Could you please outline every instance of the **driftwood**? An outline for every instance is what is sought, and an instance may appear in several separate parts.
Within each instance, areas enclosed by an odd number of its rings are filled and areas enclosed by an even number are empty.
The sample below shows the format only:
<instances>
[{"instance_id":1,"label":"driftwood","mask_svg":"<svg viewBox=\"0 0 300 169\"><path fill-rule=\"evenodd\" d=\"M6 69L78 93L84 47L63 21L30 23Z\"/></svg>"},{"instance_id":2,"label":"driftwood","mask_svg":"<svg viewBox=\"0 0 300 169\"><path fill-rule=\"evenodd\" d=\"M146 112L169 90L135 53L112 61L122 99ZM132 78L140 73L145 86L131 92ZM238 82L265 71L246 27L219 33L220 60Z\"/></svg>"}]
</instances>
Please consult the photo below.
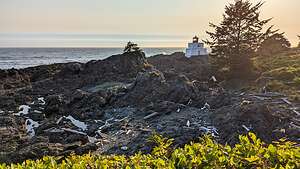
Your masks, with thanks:
<instances>
[{"instance_id":1,"label":"driftwood","mask_svg":"<svg viewBox=\"0 0 300 169\"><path fill-rule=\"evenodd\" d=\"M74 134L86 135L84 136L88 135L86 133L75 130L64 128L60 128L63 130L67 132L76 133Z\"/></svg>"},{"instance_id":2,"label":"driftwood","mask_svg":"<svg viewBox=\"0 0 300 169\"><path fill-rule=\"evenodd\" d=\"M290 123L290 127L291 126L299 130L300 130L300 126L296 125L292 123Z\"/></svg>"},{"instance_id":3,"label":"driftwood","mask_svg":"<svg viewBox=\"0 0 300 169\"><path fill-rule=\"evenodd\" d=\"M250 128L246 127L248 126L242 125L242 126L248 133L250 130Z\"/></svg>"},{"instance_id":4,"label":"driftwood","mask_svg":"<svg viewBox=\"0 0 300 169\"><path fill-rule=\"evenodd\" d=\"M275 92L269 92L265 93L258 93L253 96L266 97L285 97L285 95L281 93Z\"/></svg>"},{"instance_id":5,"label":"driftwood","mask_svg":"<svg viewBox=\"0 0 300 169\"><path fill-rule=\"evenodd\" d=\"M293 112L299 116L300 116L300 114L297 110L293 110Z\"/></svg>"},{"instance_id":6,"label":"driftwood","mask_svg":"<svg viewBox=\"0 0 300 169\"><path fill-rule=\"evenodd\" d=\"M143 128L138 129L143 132L152 132L152 130L151 129Z\"/></svg>"},{"instance_id":7,"label":"driftwood","mask_svg":"<svg viewBox=\"0 0 300 169\"><path fill-rule=\"evenodd\" d=\"M158 112L154 112L144 117L143 119L146 120L156 116L160 114Z\"/></svg>"},{"instance_id":8,"label":"driftwood","mask_svg":"<svg viewBox=\"0 0 300 169\"><path fill-rule=\"evenodd\" d=\"M262 101L267 100L271 100L271 98L270 97L266 97L258 96L254 95L253 97Z\"/></svg>"},{"instance_id":9,"label":"driftwood","mask_svg":"<svg viewBox=\"0 0 300 169\"><path fill-rule=\"evenodd\" d=\"M120 130L113 134L114 136L119 135L126 133L126 131L122 130Z\"/></svg>"},{"instance_id":10,"label":"driftwood","mask_svg":"<svg viewBox=\"0 0 300 169\"><path fill-rule=\"evenodd\" d=\"M106 128L110 127L114 125L114 123L108 124L110 123L108 123L104 125L99 127L99 129L100 131L104 129L105 128Z\"/></svg>"},{"instance_id":11,"label":"driftwood","mask_svg":"<svg viewBox=\"0 0 300 169\"><path fill-rule=\"evenodd\" d=\"M107 134L103 133L99 131L97 131L97 133L101 138L106 139L110 138L111 137Z\"/></svg>"},{"instance_id":12,"label":"driftwood","mask_svg":"<svg viewBox=\"0 0 300 169\"><path fill-rule=\"evenodd\" d=\"M116 119L113 121L117 122L121 122L129 118L128 116L125 117L121 119Z\"/></svg>"},{"instance_id":13,"label":"driftwood","mask_svg":"<svg viewBox=\"0 0 300 169\"><path fill-rule=\"evenodd\" d=\"M289 105L293 105L292 104L287 98L281 98L283 101Z\"/></svg>"},{"instance_id":14,"label":"driftwood","mask_svg":"<svg viewBox=\"0 0 300 169\"><path fill-rule=\"evenodd\" d=\"M103 129L106 129L115 125L116 124L120 123L130 118L127 116L121 119L117 119L111 118L105 121L105 124L99 127L98 130L99 131L101 132ZM116 133L118 136L118 134L122 134L120 130L119 132L121 133ZM108 123L111 121L112 121L112 123Z\"/></svg>"}]
</instances>

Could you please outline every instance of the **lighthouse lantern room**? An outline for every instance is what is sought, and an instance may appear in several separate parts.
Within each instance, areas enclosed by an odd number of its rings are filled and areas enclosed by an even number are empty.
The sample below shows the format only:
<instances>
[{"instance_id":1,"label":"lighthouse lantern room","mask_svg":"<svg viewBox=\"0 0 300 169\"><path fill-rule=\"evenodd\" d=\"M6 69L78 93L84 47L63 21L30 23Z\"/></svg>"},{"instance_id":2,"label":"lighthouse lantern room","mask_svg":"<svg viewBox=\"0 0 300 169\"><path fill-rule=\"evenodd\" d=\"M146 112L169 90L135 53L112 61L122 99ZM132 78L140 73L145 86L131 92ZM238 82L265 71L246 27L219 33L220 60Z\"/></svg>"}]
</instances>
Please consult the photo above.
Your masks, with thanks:
<instances>
[{"instance_id":1,"label":"lighthouse lantern room","mask_svg":"<svg viewBox=\"0 0 300 169\"><path fill-rule=\"evenodd\" d=\"M191 58L189 57L196 56L207 56L208 54L207 50L208 49L204 48L204 43L199 43L199 38L196 36L195 36L192 43L188 43L188 48L186 50L186 57Z\"/></svg>"}]
</instances>

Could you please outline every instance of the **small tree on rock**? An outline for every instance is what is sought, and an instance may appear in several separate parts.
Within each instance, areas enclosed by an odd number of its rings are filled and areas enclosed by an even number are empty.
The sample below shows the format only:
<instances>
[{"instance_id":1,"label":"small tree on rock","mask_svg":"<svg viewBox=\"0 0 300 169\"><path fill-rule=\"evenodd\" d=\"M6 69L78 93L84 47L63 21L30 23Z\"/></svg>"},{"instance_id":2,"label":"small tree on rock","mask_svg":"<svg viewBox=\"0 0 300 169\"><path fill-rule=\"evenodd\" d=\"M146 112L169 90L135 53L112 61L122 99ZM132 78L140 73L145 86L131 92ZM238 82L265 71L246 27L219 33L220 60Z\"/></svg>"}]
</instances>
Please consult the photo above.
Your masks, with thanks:
<instances>
[{"instance_id":1,"label":"small tree on rock","mask_svg":"<svg viewBox=\"0 0 300 169\"><path fill-rule=\"evenodd\" d=\"M272 35L264 40L259 48L257 52L258 55L266 56L270 56L287 50L290 49L291 45L291 44L288 40L284 35L284 33L276 33Z\"/></svg>"},{"instance_id":2,"label":"small tree on rock","mask_svg":"<svg viewBox=\"0 0 300 169\"><path fill-rule=\"evenodd\" d=\"M223 14L223 21L218 25L210 23L210 27L211 27L215 30L212 32L207 31L207 33L210 37L210 40L204 41L211 47L212 51L211 57L212 65L215 70L228 70L230 77L235 78L242 78L249 74L251 71L252 66L251 57L256 52L263 40L271 34L277 31L271 31L272 26L267 29L266 32L263 32L264 26L272 19L260 20L260 12L259 10L264 3L260 2L254 5L248 0L235 0L235 2L230 4L225 7L225 14Z\"/></svg>"},{"instance_id":3,"label":"small tree on rock","mask_svg":"<svg viewBox=\"0 0 300 169\"><path fill-rule=\"evenodd\" d=\"M138 51L141 51L137 44L134 43L129 41L125 47L124 49L124 53L134 52L133 51L135 52Z\"/></svg>"}]
</instances>

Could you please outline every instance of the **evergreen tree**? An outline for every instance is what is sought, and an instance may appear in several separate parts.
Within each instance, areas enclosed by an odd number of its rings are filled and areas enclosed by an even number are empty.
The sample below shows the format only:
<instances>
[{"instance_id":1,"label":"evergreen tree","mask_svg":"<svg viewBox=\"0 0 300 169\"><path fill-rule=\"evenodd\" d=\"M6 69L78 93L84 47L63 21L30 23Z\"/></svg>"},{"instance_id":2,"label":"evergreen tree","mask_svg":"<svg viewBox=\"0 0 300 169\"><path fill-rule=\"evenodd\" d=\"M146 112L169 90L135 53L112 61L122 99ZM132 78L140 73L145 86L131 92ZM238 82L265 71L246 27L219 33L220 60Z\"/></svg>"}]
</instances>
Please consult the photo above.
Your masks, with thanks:
<instances>
[{"instance_id":1,"label":"evergreen tree","mask_svg":"<svg viewBox=\"0 0 300 169\"><path fill-rule=\"evenodd\" d=\"M134 51L140 51L140 49L137 44L133 43L129 41L125 47L124 50L125 54L126 53Z\"/></svg>"},{"instance_id":2,"label":"evergreen tree","mask_svg":"<svg viewBox=\"0 0 300 169\"><path fill-rule=\"evenodd\" d=\"M270 56L280 52L285 51L291 48L291 44L288 40L284 35L284 33L276 33L272 35L264 40L259 48L257 52L259 56L260 55L265 56Z\"/></svg>"},{"instance_id":3,"label":"evergreen tree","mask_svg":"<svg viewBox=\"0 0 300 169\"><path fill-rule=\"evenodd\" d=\"M239 77L244 77L244 75L250 73L252 68L251 57L257 50L262 42L268 35L277 32L275 31L271 31L272 26L267 29L266 32L263 32L264 26L272 19L260 20L260 12L259 10L264 3L260 2L254 5L248 0L235 0L235 2L230 4L225 7L225 14L223 14L223 21L218 25L211 23L210 22L210 26L215 30L212 32L207 31L207 33L210 37L210 40L204 41L211 47L212 51L211 57L213 62L212 61L212 65L218 70L224 69L229 70L230 76L234 78Z\"/></svg>"},{"instance_id":4,"label":"evergreen tree","mask_svg":"<svg viewBox=\"0 0 300 169\"><path fill-rule=\"evenodd\" d=\"M298 35L299 40L298 47L299 49L300 47L300 35Z\"/></svg>"}]
</instances>

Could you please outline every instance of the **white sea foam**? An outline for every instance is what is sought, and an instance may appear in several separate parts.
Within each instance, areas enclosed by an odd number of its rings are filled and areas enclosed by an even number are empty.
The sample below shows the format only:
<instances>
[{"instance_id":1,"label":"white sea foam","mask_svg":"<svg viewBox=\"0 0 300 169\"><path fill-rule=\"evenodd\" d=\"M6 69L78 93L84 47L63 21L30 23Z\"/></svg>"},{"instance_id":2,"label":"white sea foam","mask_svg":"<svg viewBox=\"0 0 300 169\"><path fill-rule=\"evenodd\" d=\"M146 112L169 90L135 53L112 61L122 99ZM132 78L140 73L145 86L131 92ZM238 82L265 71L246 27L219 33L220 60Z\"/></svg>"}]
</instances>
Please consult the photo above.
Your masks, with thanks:
<instances>
[{"instance_id":1,"label":"white sea foam","mask_svg":"<svg viewBox=\"0 0 300 169\"><path fill-rule=\"evenodd\" d=\"M20 112L13 114L17 116L26 115L29 113L30 107L26 105L21 105L19 108L20 111L18 111Z\"/></svg>"},{"instance_id":2,"label":"white sea foam","mask_svg":"<svg viewBox=\"0 0 300 169\"><path fill-rule=\"evenodd\" d=\"M34 121L31 119L27 119L25 122L27 133L31 137L35 136L35 132L34 128L35 128L39 127L39 123Z\"/></svg>"}]
</instances>

